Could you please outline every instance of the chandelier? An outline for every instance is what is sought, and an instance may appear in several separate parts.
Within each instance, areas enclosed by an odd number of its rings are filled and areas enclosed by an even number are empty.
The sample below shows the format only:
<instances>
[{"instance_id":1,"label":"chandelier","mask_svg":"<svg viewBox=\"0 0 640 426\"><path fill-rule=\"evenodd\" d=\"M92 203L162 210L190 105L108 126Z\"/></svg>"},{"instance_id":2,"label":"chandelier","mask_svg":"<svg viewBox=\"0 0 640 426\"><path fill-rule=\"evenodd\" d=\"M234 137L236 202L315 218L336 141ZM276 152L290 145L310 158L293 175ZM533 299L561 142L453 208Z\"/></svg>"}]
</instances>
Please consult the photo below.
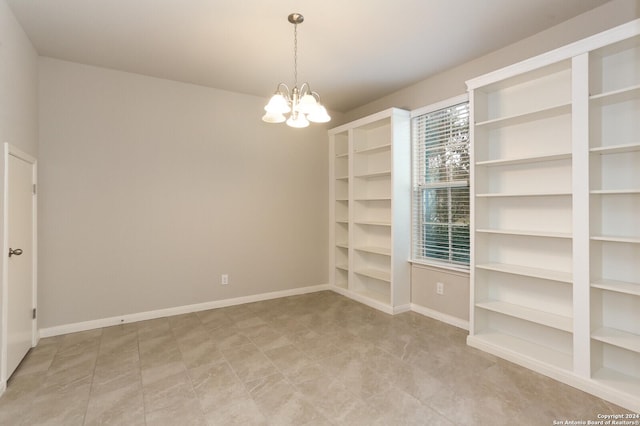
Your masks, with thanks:
<instances>
[{"instance_id":1,"label":"chandelier","mask_svg":"<svg viewBox=\"0 0 640 426\"><path fill-rule=\"evenodd\" d=\"M266 112L262 119L266 123L280 123L284 122L291 127L298 128L303 128L308 126L309 122L320 123L326 123L331 119L326 110L320 103L320 98L317 92L311 90L310 85L305 81L298 89L297 60L297 26L304 21L304 17L298 13L293 13L288 16L288 21L294 25L294 87L291 89L285 84L281 82L277 86L275 93L264 108ZM284 114L290 114L288 118Z\"/></svg>"}]
</instances>

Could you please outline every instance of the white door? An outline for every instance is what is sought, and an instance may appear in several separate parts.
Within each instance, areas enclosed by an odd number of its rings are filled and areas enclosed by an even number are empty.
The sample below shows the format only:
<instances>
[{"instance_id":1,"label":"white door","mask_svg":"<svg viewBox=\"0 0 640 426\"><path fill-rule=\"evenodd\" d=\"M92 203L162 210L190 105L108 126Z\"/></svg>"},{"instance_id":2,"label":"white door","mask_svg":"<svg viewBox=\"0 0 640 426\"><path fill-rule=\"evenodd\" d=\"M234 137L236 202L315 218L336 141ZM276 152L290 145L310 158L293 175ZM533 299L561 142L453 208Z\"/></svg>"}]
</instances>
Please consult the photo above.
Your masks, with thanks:
<instances>
[{"instance_id":1,"label":"white door","mask_svg":"<svg viewBox=\"0 0 640 426\"><path fill-rule=\"evenodd\" d=\"M35 197L34 199L35 162L27 156L9 148L4 150L7 157L6 166L5 199L6 203L5 246L8 245L6 252L6 289L7 293L6 308L7 315L6 320L6 358L7 362L5 379L9 378L34 343L33 335L34 325L33 313L34 305L34 262L35 258L34 227Z\"/></svg>"}]
</instances>

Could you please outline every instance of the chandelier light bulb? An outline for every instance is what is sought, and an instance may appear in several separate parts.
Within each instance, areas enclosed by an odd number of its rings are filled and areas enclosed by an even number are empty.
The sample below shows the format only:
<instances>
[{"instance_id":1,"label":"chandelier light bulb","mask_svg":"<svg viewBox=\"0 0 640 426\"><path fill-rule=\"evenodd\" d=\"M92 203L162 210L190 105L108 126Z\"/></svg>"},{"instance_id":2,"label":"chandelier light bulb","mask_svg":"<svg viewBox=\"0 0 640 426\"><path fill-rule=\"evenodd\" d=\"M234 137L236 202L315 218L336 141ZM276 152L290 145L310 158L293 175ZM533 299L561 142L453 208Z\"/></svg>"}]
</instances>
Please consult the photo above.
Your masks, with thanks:
<instances>
[{"instance_id":1,"label":"chandelier light bulb","mask_svg":"<svg viewBox=\"0 0 640 426\"><path fill-rule=\"evenodd\" d=\"M308 114L315 110L315 109L318 104L314 96L309 93L303 95L299 102L298 107L298 111L304 114Z\"/></svg>"},{"instance_id":2,"label":"chandelier light bulb","mask_svg":"<svg viewBox=\"0 0 640 426\"><path fill-rule=\"evenodd\" d=\"M287 113L291 111L288 100L280 93L275 93L271 98L268 104L264 108L267 113L276 114L283 114Z\"/></svg>"},{"instance_id":3,"label":"chandelier light bulb","mask_svg":"<svg viewBox=\"0 0 640 426\"><path fill-rule=\"evenodd\" d=\"M317 104L313 111L307 115L307 119L312 122L317 123L324 123L328 122L332 119L327 112L325 107L320 104Z\"/></svg>"},{"instance_id":4,"label":"chandelier light bulb","mask_svg":"<svg viewBox=\"0 0 640 426\"><path fill-rule=\"evenodd\" d=\"M287 125L294 128L304 128L309 126L309 122L305 116L304 114L294 112L289 118L286 122Z\"/></svg>"},{"instance_id":5,"label":"chandelier light bulb","mask_svg":"<svg viewBox=\"0 0 640 426\"><path fill-rule=\"evenodd\" d=\"M262 118L263 121L269 123L281 123L286 121L286 117L282 114L278 113L273 113L267 112Z\"/></svg>"}]
</instances>

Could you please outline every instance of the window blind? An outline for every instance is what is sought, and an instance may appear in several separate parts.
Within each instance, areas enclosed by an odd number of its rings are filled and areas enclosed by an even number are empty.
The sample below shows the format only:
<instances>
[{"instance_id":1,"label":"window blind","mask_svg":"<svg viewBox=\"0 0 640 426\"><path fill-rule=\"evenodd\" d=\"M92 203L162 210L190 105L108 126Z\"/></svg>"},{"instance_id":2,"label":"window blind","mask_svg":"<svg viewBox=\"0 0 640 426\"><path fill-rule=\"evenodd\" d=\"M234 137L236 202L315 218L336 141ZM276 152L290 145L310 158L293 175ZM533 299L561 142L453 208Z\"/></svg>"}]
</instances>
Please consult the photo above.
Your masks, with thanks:
<instances>
[{"instance_id":1,"label":"window blind","mask_svg":"<svg viewBox=\"0 0 640 426\"><path fill-rule=\"evenodd\" d=\"M470 250L469 229L469 142L469 102L464 102L414 117L412 123L413 167L412 257L416 261L430 263L443 263L460 267L468 267Z\"/></svg>"}]
</instances>

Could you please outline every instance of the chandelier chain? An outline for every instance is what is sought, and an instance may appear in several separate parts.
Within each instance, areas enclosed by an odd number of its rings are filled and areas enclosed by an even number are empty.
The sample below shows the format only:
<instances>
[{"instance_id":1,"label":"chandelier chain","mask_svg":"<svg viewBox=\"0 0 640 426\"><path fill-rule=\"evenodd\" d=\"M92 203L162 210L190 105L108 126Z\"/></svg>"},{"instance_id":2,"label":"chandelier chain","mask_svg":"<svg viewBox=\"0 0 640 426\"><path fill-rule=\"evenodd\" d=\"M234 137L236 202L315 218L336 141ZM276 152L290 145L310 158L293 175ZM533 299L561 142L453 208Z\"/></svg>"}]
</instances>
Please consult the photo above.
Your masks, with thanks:
<instances>
[{"instance_id":1,"label":"chandelier chain","mask_svg":"<svg viewBox=\"0 0 640 426\"><path fill-rule=\"evenodd\" d=\"M298 80L297 67L297 24L294 24L294 87L297 87Z\"/></svg>"}]
</instances>

